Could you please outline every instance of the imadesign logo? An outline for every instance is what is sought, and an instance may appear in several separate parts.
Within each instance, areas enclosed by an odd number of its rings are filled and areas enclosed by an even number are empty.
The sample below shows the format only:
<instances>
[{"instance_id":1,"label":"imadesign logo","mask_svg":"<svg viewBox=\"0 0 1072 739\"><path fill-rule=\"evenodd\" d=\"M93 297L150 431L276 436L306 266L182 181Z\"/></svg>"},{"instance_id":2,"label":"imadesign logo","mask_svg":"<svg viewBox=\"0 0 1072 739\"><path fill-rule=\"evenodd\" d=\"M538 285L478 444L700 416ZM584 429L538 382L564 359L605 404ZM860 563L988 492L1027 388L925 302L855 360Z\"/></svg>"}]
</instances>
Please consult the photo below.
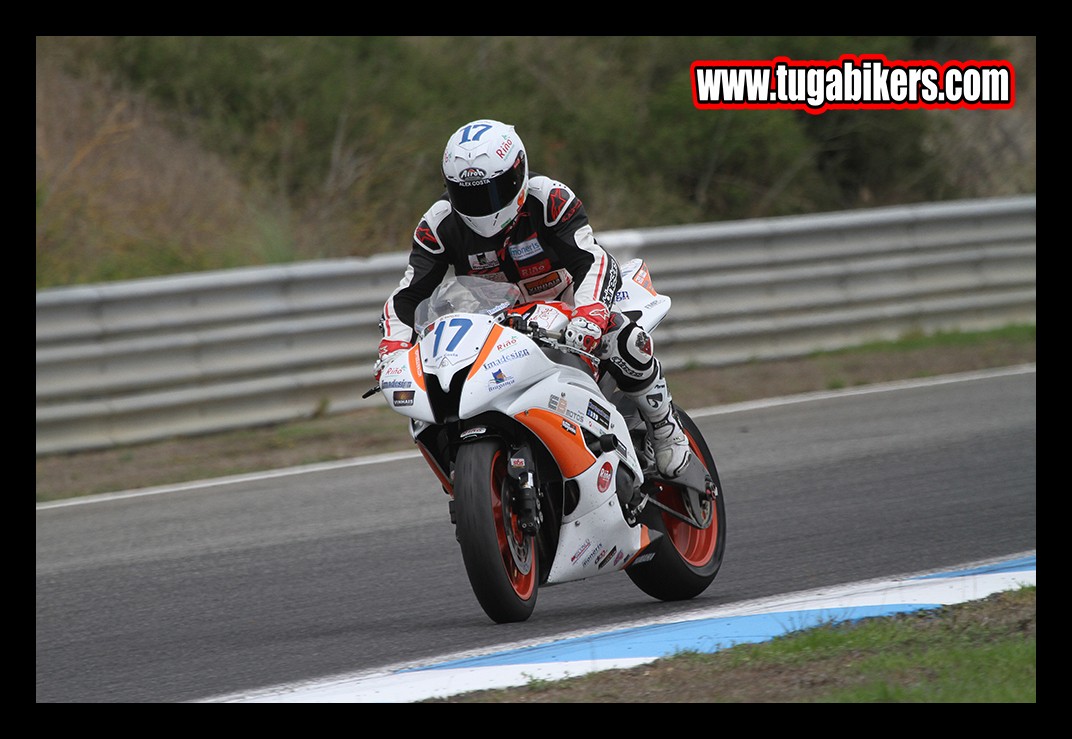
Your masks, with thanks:
<instances>
[{"instance_id":1,"label":"imadesign logo","mask_svg":"<svg viewBox=\"0 0 1072 739\"><path fill-rule=\"evenodd\" d=\"M486 362L482 365L484 369L491 369L498 366L531 354L527 348L523 348L506 354L504 354L497 358Z\"/></svg>"}]
</instances>

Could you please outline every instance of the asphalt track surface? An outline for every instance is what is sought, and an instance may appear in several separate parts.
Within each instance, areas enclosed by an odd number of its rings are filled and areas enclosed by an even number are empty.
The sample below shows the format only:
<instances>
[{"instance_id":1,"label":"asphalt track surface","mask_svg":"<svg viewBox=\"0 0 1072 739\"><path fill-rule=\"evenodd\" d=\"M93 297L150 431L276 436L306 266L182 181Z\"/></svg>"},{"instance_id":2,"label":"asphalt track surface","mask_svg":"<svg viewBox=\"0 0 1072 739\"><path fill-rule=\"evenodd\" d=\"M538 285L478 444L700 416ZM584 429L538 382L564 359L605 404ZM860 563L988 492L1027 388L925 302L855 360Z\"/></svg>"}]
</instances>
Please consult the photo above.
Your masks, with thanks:
<instances>
[{"instance_id":1,"label":"asphalt track surface","mask_svg":"<svg viewBox=\"0 0 1072 739\"><path fill-rule=\"evenodd\" d=\"M554 681L609 669L629 669L684 652L712 653L741 644L763 642L794 631L835 623L941 608L1036 584L1036 553L1029 553L913 575L853 583L719 606L701 607L689 613L612 628L561 634L541 641L496 646L476 653L449 655L427 664L403 664L375 670L211 698L205 702L254 703L405 703L456 696L463 693L529 685L533 680ZM711 685L711 695L717 700L721 686ZM608 693L599 697L604 702L614 701ZM630 700L627 692L621 694L621 701Z\"/></svg>"},{"instance_id":2,"label":"asphalt track surface","mask_svg":"<svg viewBox=\"0 0 1072 739\"><path fill-rule=\"evenodd\" d=\"M496 626L485 617L468 587L442 492L418 455L406 455L71 501L37 506L36 702L171 702L194 701L366 670L585 630L608 629L783 594L948 567L1035 550L1036 374L1034 366L693 412L719 464L727 505L727 553L721 573L706 593L687 603L662 603L645 596L621 573L543 589L529 622Z\"/></svg>"}]
</instances>

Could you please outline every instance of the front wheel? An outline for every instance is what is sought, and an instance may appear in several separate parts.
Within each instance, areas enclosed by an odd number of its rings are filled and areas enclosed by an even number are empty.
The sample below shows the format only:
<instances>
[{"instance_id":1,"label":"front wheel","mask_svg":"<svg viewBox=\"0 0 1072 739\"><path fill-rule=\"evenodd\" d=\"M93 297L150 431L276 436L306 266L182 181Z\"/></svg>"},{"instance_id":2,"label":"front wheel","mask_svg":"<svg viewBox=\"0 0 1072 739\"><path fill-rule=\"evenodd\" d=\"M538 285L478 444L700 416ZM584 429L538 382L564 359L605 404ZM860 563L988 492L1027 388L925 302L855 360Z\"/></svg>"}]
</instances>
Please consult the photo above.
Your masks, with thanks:
<instances>
[{"instance_id":1,"label":"front wheel","mask_svg":"<svg viewBox=\"0 0 1072 739\"><path fill-rule=\"evenodd\" d=\"M485 613L496 623L527 621L534 608L538 590L538 572L535 539L522 533L519 519L510 500L510 489L507 477L507 454L498 441L489 439L462 445L457 453L454 489L457 536L461 546L462 557L472 589Z\"/></svg>"},{"instance_id":2,"label":"front wheel","mask_svg":"<svg viewBox=\"0 0 1072 739\"><path fill-rule=\"evenodd\" d=\"M642 591L655 598L666 601L690 599L703 592L715 578L721 566L725 548L726 522L722 486L712 454L697 426L685 412L679 409L678 414L681 425L689 439L693 457L691 464L702 463L713 484L713 495L702 504L704 511L693 511L683 498L682 490L671 481L656 481L656 500L686 518L693 517L711 523L704 528L698 528L672 513L649 505L645 511L647 521L652 528L664 534L654 545L654 558L625 570L629 577Z\"/></svg>"}]
</instances>

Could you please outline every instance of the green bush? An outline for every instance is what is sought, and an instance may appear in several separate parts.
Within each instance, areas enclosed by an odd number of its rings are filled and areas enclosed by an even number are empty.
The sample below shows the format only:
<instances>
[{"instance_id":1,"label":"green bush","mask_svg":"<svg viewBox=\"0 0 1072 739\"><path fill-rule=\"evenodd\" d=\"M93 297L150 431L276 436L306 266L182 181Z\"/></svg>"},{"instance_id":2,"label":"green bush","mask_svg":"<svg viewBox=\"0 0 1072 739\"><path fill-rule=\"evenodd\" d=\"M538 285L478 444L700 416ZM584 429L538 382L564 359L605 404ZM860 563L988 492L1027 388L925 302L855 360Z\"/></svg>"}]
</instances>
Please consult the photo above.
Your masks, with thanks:
<instances>
[{"instance_id":1,"label":"green bush","mask_svg":"<svg viewBox=\"0 0 1072 739\"><path fill-rule=\"evenodd\" d=\"M416 220L442 189L438 160L448 134L467 120L487 115L514 123L529 149L533 169L568 183L584 198L597 229L639 228L980 196L957 174L975 162L952 163L939 142L955 135L949 116L927 111L701 111L692 106L689 66L696 59L833 59L844 53L882 53L894 58L999 58L1008 51L990 37L399 37L136 37L38 37L37 285L45 286L278 261L365 255L406 249ZM138 143L155 131L166 130L169 142L139 149ZM134 198L121 187L140 177ZM175 181L168 190L154 190L166 176ZM79 100L51 99L78 89ZM1034 191L1032 139L1029 190ZM201 159L219 164L206 174ZM1032 82L1021 73L1019 89Z\"/></svg>"}]
</instances>

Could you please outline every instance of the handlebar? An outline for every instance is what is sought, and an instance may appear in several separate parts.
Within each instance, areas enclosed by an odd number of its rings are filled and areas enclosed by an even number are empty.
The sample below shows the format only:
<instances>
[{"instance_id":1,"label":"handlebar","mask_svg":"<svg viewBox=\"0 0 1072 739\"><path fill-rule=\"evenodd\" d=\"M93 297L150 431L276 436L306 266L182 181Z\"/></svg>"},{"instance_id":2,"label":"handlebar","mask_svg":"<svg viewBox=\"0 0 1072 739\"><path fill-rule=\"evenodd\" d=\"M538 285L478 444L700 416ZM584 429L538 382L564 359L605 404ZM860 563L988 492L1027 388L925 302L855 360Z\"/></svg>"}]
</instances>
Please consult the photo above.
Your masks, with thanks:
<instances>
[{"instance_id":1,"label":"handlebar","mask_svg":"<svg viewBox=\"0 0 1072 739\"><path fill-rule=\"evenodd\" d=\"M514 314L512 315L498 316L501 323L528 336L538 343L561 352L570 353L588 358L597 364L600 362L600 358L584 350L565 343L565 331L551 331L543 328L537 323L526 320L523 316ZM367 399L380 391L379 383L362 394L362 399Z\"/></svg>"},{"instance_id":2,"label":"handlebar","mask_svg":"<svg viewBox=\"0 0 1072 739\"><path fill-rule=\"evenodd\" d=\"M520 315L509 315L504 322L507 326L527 335L539 343L562 352L570 353L586 357L598 364L601 358L584 350L565 343L565 331L552 331L545 329L536 323L528 321Z\"/></svg>"}]
</instances>

